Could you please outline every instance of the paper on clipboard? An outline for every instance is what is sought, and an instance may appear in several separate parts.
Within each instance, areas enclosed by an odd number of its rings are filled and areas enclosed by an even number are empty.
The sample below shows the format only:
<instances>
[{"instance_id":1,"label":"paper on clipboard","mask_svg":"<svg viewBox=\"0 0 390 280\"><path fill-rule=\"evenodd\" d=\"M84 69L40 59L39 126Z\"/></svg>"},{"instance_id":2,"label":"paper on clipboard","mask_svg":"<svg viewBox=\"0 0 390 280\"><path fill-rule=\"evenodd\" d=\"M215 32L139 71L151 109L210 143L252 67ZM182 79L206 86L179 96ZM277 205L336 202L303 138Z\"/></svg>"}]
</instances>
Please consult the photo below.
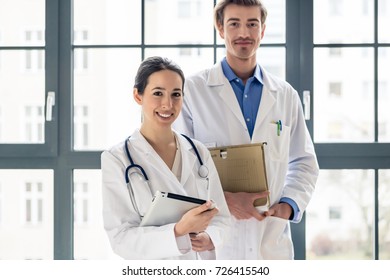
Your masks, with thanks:
<instances>
[{"instance_id":1,"label":"paper on clipboard","mask_svg":"<svg viewBox=\"0 0 390 280\"><path fill-rule=\"evenodd\" d=\"M266 170L264 156L264 146L267 143L257 143L253 144L229 146L213 148L209 148L213 160L218 172L224 191L233 192L260 192L268 190L268 186L266 174ZM257 199L254 204L256 206L269 206L269 196L268 197Z\"/></svg>"}]
</instances>

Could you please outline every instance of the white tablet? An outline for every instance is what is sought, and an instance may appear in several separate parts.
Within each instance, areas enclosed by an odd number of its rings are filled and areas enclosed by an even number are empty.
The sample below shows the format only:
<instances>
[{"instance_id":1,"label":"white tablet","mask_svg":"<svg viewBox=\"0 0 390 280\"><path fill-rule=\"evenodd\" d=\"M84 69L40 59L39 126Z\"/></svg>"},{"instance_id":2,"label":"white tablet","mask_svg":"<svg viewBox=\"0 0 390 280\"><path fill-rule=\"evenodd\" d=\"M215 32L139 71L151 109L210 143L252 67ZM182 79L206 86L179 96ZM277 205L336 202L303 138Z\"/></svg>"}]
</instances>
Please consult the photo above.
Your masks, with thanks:
<instances>
[{"instance_id":1,"label":"white tablet","mask_svg":"<svg viewBox=\"0 0 390 280\"><path fill-rule=\"evenodd\" d=\"M140 226L159 226L178 222L185 213L191 209L196 207L206 202L206 200L196 198L167 192L163 192L157 191L154 197L151 205L147 212L141 221Z\"/></svg>"}]
</instances>

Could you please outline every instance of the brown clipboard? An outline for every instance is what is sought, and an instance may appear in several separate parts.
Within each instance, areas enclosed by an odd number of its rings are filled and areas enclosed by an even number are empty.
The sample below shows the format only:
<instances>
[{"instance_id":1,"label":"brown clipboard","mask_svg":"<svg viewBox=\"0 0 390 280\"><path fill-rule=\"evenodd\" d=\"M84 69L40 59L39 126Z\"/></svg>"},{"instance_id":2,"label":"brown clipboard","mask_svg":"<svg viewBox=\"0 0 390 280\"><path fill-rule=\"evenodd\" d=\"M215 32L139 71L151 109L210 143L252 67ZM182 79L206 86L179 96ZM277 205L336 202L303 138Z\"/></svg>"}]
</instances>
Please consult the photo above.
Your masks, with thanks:
<instances>
[{"instance_id":1,"label":"brown clipboard","mask_svg":"<svg viewBox=\"0 0 390 280\"><path fill-rule=\"evenodd\" d=\"M267 143L256 143L252 144L227 146L214 148L209 148L210 153L216 167L224 191L233 192L250 192L250 193L266 191L268 190L268 185L266 173L266 168L264 156L264 146ZM268 197L257 199L254 204L256 206L269 206L269 195Z\"/></svg>"}]
</instances>

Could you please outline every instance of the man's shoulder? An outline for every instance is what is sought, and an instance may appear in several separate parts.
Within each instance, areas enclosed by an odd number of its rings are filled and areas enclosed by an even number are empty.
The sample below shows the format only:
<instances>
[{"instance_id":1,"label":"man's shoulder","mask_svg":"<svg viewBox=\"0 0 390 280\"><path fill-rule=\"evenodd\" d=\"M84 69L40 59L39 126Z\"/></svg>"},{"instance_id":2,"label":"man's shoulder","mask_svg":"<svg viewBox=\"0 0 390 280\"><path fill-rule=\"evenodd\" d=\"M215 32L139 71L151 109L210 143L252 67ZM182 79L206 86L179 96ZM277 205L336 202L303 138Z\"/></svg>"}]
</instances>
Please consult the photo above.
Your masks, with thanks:
<instances>
[{"instance_id":1,"label":"man's shoulder","mask_svg":"<svg viewBox=\"0 0 390 280\"><path fill-rule=\"evenodd\" d=\"M290 90L294 90L290 83L285 80L286 79L281 78L281 77L269 72L263 68L262 69L263 77L265 81L265 82L269 84L271 88L273 88L281 90L286 89Z\"/></svg>"},{"instance_id":2,"label":"man's shoulder","mask_svg":"<svg viewBox=\"0 0 390 280\"><path fill-rule=\"evenodd\" d=\"M194 81L203 80L207 80L208 77L210 73L211 69L212 68L206 68L192 74L187 77L186 76L186 81Z\"/></svg>"},{"instance_id":3,"label":"man's shoulder","mask_svg":"<svg viewBox=\"0 0 390 280\"><path fill-rule=\"evenodd\" d=\"M221 62L219 62L208 68L203 69L192 74L187 77L186 76L186 80L191 81L197 81L199 82L200 80L207 81L211 75L215 76L216 75L218 76L221 71L222 73L222 69L220 63Z\"/></svg>"}]
</instances>

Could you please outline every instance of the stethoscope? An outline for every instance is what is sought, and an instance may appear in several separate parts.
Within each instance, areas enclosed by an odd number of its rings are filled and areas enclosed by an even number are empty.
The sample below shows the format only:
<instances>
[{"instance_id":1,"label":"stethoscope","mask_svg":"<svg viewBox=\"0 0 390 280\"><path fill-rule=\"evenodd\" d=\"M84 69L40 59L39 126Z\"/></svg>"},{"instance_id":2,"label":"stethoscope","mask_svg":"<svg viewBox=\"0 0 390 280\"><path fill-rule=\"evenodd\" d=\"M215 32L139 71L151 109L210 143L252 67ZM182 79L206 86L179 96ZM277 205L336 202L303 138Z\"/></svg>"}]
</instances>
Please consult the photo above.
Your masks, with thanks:
<instances>
[{"instance_id":1,"label":"stethoscope","mask_svg":"<svg viewBox=\"0 0 390 280\"><path fill-rule=\"evenodd\" d=\"M135 163L130 154L129 148L128 147L128 143L131 136L125 140L124 147L125 151L130 163L127 167L125 171L125 180L128 187L129 193L130 191L130 196L133 206L138 213L141 218L144 216L140 212L137 205L134 193L133 187L131 186L129 173L131 169L137 170L131 174L135 173L139 175L137 180L144 183L149 190L152 198L153 196L152 190L149 184L149 179L143 167ZM197 158L200 165L198 171L199 177L207 180L207 190L208 188L208 178L209 172L208 168L204 165L201 157L198 150L195 145L193 141L187 135L181 134L191 145L195 153Z\"/></svg>"}]
</instances>

